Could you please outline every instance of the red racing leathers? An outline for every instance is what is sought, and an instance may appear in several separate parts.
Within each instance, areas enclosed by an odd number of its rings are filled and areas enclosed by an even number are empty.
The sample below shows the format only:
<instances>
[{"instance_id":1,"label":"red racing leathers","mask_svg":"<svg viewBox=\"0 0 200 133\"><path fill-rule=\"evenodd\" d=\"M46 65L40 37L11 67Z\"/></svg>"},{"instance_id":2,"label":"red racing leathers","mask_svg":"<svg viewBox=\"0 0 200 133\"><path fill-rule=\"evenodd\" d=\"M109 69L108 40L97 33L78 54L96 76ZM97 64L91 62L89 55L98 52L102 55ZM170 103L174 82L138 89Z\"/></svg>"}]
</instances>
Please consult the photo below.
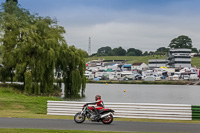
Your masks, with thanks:
<instances>
[{"instance_id":1,"label":"red racing leathers","mask_svg":"<svg viewBox=\"0 0 200 133\"><path fill-rule=\"evenodd\" d=\"M102 100L100 99L99 99L95 102L91 103L87 103L87 105L95 105L96 104L95 108L94 106L89 106L88 108L96 113L97 116L99 116L99 114L98 110L100 110L104 108L104 104Z\"/></svg>"}]
</instances>

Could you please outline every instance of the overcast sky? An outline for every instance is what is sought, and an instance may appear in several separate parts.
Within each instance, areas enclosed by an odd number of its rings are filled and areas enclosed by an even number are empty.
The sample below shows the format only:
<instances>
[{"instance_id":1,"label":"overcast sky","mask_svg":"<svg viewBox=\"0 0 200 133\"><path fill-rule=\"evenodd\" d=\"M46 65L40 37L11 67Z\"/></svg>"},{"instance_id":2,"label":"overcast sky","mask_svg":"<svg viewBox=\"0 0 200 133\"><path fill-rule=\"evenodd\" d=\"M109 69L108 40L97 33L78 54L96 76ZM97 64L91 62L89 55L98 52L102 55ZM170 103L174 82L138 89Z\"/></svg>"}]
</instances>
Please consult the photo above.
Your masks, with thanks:
<instances>
[{"instance_id":1,"label":"overcast sky","mask_svg":"<svg viewBox=\"0 0 200 133\"><path fill-rule=\"evenodd\" d=\"M91 37L91 47L92 53L96 53L99 47L110 46L111 48L115 48L121 46L127 50L129 48L135 48L143 51L154 51L160 47L168 47L171 40L181 35L185 35L191 38L193 42L193 46L200 49L200 0L18 0L20 5L24 8L29 10L32 13L39 13L40 16L49 16L58 20L58 24L64 27L66 31L65 37L68 45L74 45L78 48L88 51L89 37Z\"/></svg>"}]
</instances>

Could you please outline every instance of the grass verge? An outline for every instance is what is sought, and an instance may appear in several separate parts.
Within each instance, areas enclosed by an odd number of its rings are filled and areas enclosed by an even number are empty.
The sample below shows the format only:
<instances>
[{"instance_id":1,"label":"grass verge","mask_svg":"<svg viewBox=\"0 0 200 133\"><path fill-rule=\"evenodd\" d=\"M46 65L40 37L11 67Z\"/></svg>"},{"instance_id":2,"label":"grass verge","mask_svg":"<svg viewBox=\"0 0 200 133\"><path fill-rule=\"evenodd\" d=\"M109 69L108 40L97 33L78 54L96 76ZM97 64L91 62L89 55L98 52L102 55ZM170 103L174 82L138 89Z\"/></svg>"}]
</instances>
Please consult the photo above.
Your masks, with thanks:
<instances>
[{"instance_id":1,"label":"grass verge","mask_svg":"<svg viewBox=\"0 0 200 133\"><path fill-rule=\"evenodd\" d=\"M61 100L60 98L52 97L33 96L28 96L17 90L10 87L0 87L0 117L27 117L37 115L45 115L47 112L47 100L53 100L58 101L56 100Z\"/></svg>"},{"instance_id":2,"label":"grass verge","mask_svg":"<svg viewBox=\"0 0 200 133\"><path fill-rule=\"evenodd\" d=\"M41 129L2 129L1 128L0 133L119 133L119 132L115 132L103 131L84 131L80 130L82 131L76 130L57 130ZM144 132L133 132L136 133L146 133ZM128 133L126 132L120 132L121 133ZM147 132L150 133L154 133L152 132ZM129 133L131 133L130 131Z\"/></svg>"},{"instance_id":3,"label":"grass verge","mask_svg":"<svg viewBox=\"0 0 200 133\"><path fill-rule=\"evenodd\" d=\"M160 85L187 85L193 82L191 81L170 81L166 80L158 81L144 81L140 80L130 81L120 81L116 80L118 81L104 80L97 81L91 80L87 80L87 83L93 83L104 84L108 83L113 84L145 84Z\"/></svg>"}]
</instances>

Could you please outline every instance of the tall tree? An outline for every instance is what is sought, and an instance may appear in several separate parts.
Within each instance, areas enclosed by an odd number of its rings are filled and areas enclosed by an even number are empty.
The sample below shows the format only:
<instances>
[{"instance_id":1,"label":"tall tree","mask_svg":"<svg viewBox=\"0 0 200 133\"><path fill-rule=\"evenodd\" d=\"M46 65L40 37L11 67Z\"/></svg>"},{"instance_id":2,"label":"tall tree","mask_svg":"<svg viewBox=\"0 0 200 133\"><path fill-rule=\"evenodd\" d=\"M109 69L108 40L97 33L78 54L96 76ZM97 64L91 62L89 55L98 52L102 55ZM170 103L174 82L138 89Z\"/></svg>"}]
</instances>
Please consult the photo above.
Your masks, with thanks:
<instances>
[{"instance_id":1,"label":"tall tree","mask_svg":"<svg viewBox=\"0 0 200 133\"><path fill-rule=\"evenodd\" d=\"M6 8L8 12L0 12L0 19L1 23L0 27L4 33L2 37L2 45L3 61L5 65L5 68L12 68L16 70L16 76L18 79L22 77L22 81L24 82L24 88L26 92L32 94L49 93L53 89L54 71L56 63L58 63L58 59L61 59L62 65L66 67L66 75L67 79L66 82L67 86L73 94L77 93L81 85L84 87L85 86L84 75L83 75L85 67L83 55L86 53L73 47L68 48L64 49L67 45L63 35L65 31L63 27L57 25L57 21L52 19L48 17L42 17L35 15L31 15L29 11L19 7L13 2L6 2L3 6L4 11ZM61 53L65 52L65 49L67 52L64 57ZM65 57L68 60L64 60Z\"/></svg>"},{"instance_id":2,"label":"tall tree","mask_svg":"<svg viewBox=\"0 0 200 133\"><path fill-rule=\"evenodd\" d=\"M169 53L170 49L169 48L161 47L157 49L155 53L155 54L160 55L167 55Z\"/></svg>"},{"instance_id":3,"label":"tall tree","mask_svg":"<svg viewBox=\"0 0 200 133\"><path fill-rule=\"evenodd\" d=\"M111 47L107 46L106 47L102 47L98 49L97 54L99 55L103 55L103 56L107 55L112 51Z\"/></svg>"},{"instance_id":4,"label":"tall tree","mask_svg":"<svg viewBox=\"0 0 200 133\"><path fill-rule=\"evenodd\" d=\"M141 56L142 55L142 51L138 49L133 48L129 48L127 51L126 55L129 56Z\"/></svg>"},{"instance_id":5,"label":"tall tree","mask_svg":"<svg viewBox=\"0 0 200 133\"><path fill-rule=\"evenodd\" d=\"M9 0L7 1L1 5L0 20L0 27L2 35L1 36L2 51L2 56L4 67L5 68L1 68L1 73L5 76L2 76L4 81L10 76L11 77L11 81L12 83L13 76L13 72L16 62L14 58L16 57L12 54L9 53L12 52L13 54L13 49L15 46L17 42L17 37L19 34L17 28L17 27L19 24L17 22L17 18L15 12L17 12L19 11L16 3L11 0ZM9 47L4 47L6 45Z\"/></svg>"},{"instance_id":6,"label":"tall tree","mask_svg":"<svg viewBox=\"0 0 200 133\"><path fill-rule=\"evenodd\" d=\"M146 51L142 54L145 56L149 55L148 51Z\"/></svg>"},{"instance_id":7,"label":"tall tree","mask_svg":"<svg viewBox=\"0 0 200 133\"><path fill-rule=\"evenodd\" d=\"M192 51L190 52L194 53L198 53L198 49L197 48L193 48L191 49Z\"/></svg>"},{"instance_id":8,"label":"tall tree","mask_svg":"<svg viewBox=\"0 0 200 133\"><path fill-rule=\"evenodd\" d=\"M191 50L192 46L192 41L188 36L182 35L178 37L173 39L169 45L170 48L190 48Z\"/></svg>"},{"instance_id":9,"label":"tall tree","mask_svg":"<svg viewBox=\"0 0 200 133\"><path fill-rule=\"evenodd\" d=\"M63 80L65 85L65 95L66 97L73 96L78 96L79 92L81 92L83 96L84 94L86 82L86 79L84 75L85 67L85 61L83 57L84 53L84 51L77 49L73 46L68 47L68 46L64 44L61 46L59 59L57 64L56 65L56 72L61 74L63 76Z\"/></svg>"},{"instance_id":10,"label":"tall tree","mask_svg":"<svg viewBox=\"0 0 200 133\"><path fill-rule=\"evenodd\" d=\"M115 56L122 56L126 55L126 50L121 47L117 47L119 48L115 48L112 50Z\"/></svg>"},{"instance_id":11,"label":"tall tree","mask_svg":"<svg viewBox=\"0 0 200 133\"><path fill-rule=\"evenodd\" d=\"M6 2L10 2L10 1L18 3L18 0L6 0Z\"/></svg>"}]
</instances>

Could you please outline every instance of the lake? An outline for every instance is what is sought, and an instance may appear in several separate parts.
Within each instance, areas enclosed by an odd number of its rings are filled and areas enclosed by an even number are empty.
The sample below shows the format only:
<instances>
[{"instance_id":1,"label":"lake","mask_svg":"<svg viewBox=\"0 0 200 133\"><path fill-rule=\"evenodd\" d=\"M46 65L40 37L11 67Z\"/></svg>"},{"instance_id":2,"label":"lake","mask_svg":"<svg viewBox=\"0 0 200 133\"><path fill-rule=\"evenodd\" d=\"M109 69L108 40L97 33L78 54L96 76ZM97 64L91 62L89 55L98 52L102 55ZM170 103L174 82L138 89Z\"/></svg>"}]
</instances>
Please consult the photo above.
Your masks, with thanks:
<instances>
[{"instance_id":1,"label":"lake","mask_svg":"<svg viewBox=\"0 0 200 133\"><path fill-rule=\"evenodd\" d=\"M85 94L86 97L81 99L76 99L77 101L91 102L95 101L95 95L99 94L100 95L102 96L102 100L105 102L109 102L128 103L153 103L174 104L183 104L200 105L200 86L188 85L147 85L127 84L107 84L109 85L103 84L87 84ZM67 100L72 100L74 101L75 99L69 99ZM126 92L123 91L125 90Z\"/></svg>"}]
</instances>

